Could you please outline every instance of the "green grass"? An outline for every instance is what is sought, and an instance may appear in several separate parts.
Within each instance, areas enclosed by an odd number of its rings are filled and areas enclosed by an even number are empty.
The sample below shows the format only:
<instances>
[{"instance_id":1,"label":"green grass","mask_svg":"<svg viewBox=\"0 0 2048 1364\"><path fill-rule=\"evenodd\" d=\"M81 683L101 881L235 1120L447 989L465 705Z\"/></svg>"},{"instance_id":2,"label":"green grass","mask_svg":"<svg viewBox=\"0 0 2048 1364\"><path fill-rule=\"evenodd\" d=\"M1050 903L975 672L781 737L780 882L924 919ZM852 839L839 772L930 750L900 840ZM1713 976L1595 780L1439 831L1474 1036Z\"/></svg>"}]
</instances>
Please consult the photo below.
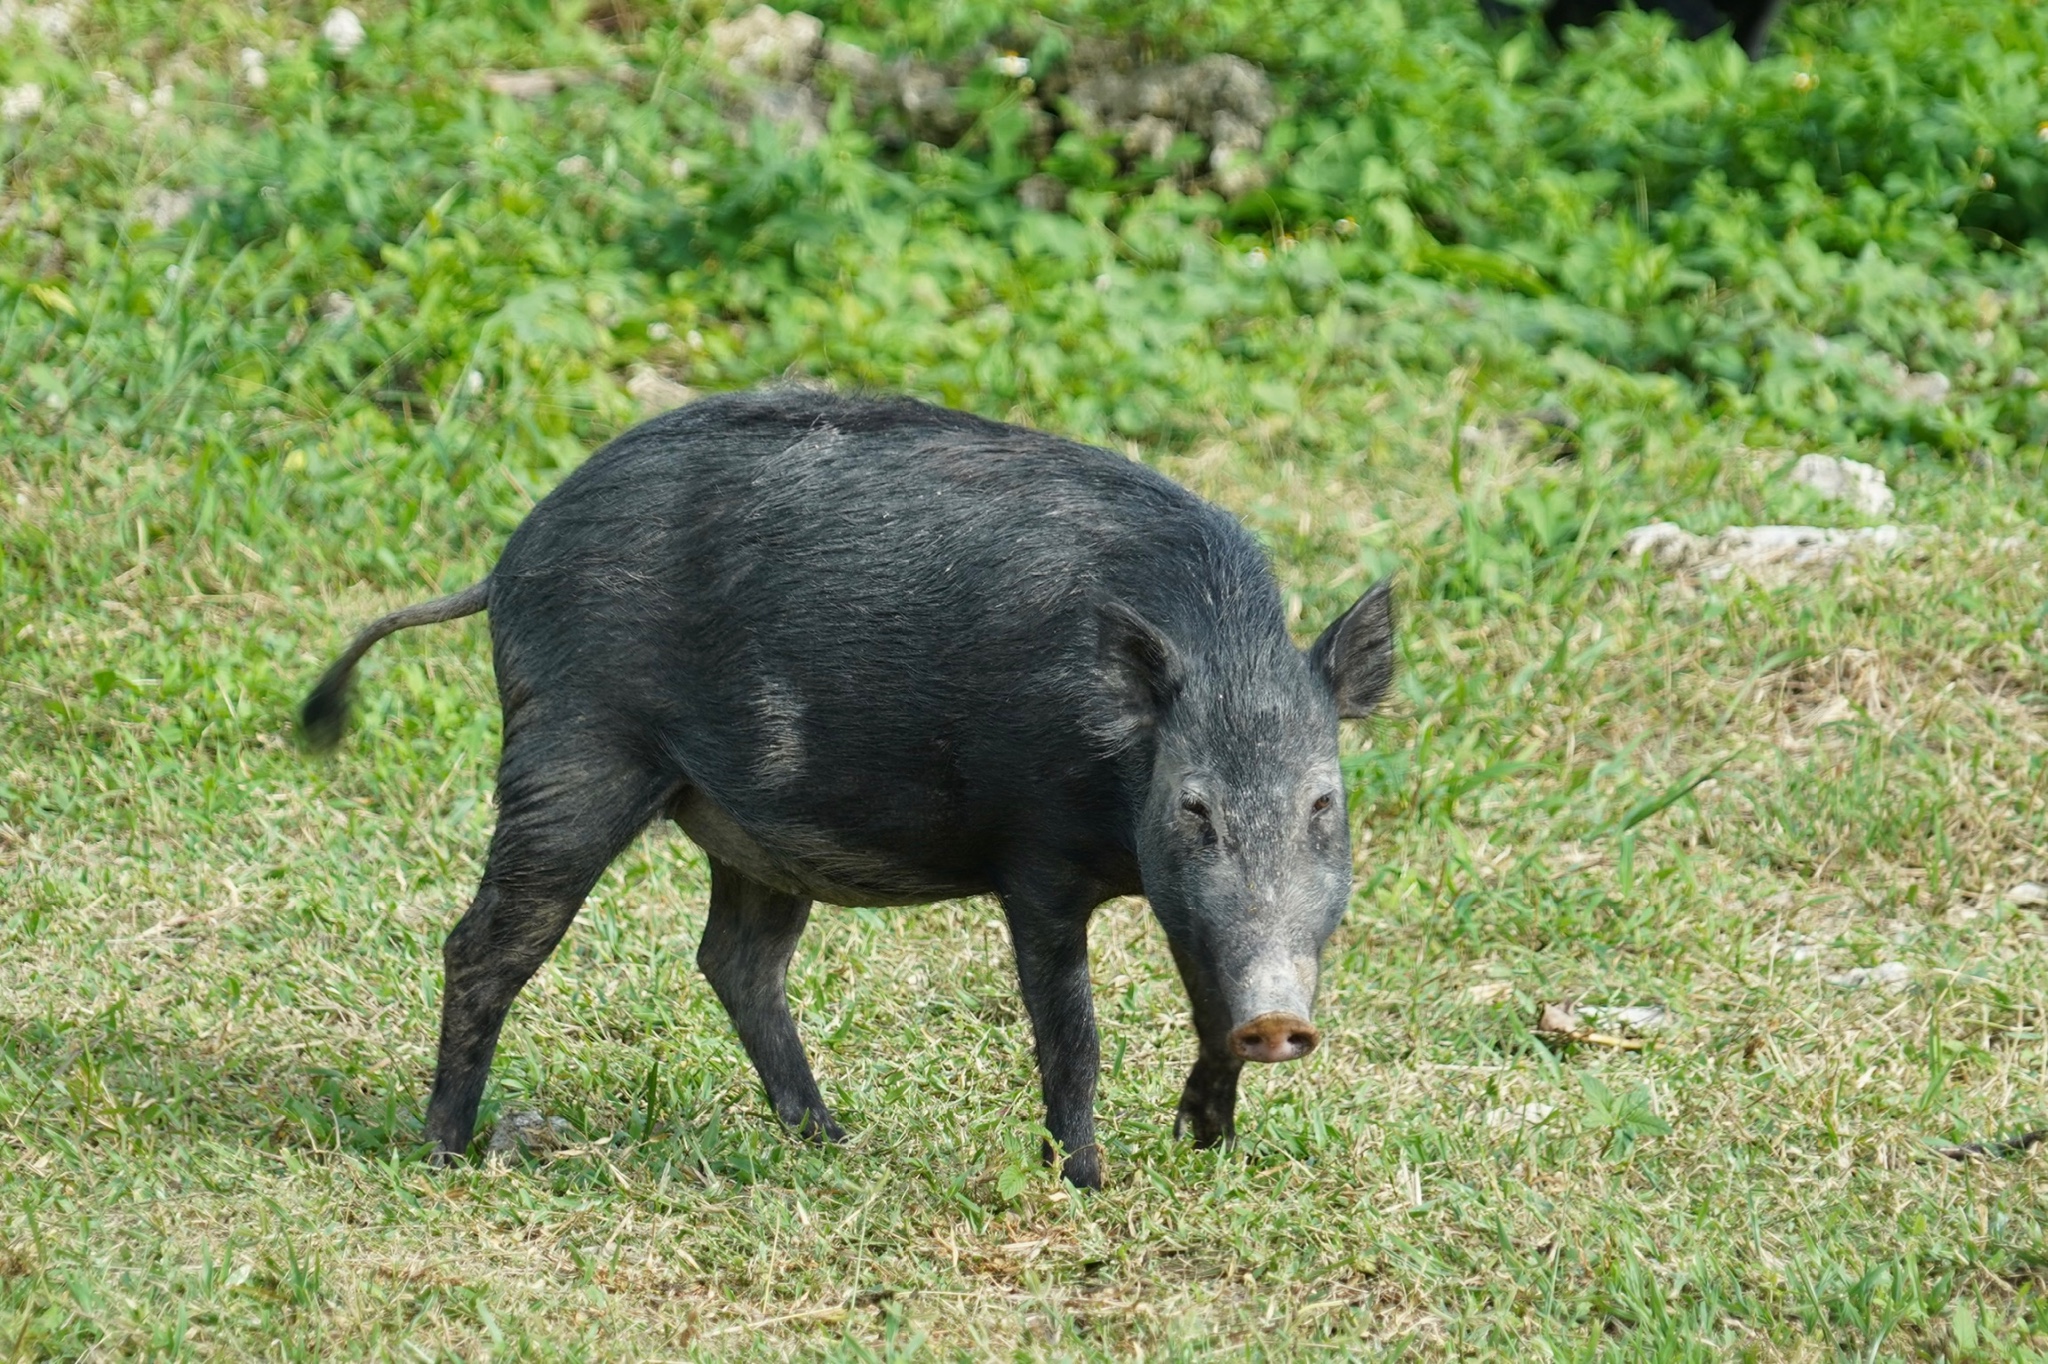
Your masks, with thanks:
<instances>
[{"instance_id":1,"label":"green grass","mask_svg":"<svg viewBox=\"0 0 2048 1364\"><path fill-rule=\"evenodd\" d=\"M145 1L80 7L68 36L0 38L0 87L41 86L43 109L0 133L0 1349L22 1358L1295 1357L1309 1355L2011 1360L2048 1356L2048 1157L1951 1162L1937 1148L2048 1125L2048 966L2041 915L2001 896L2048 873L2048 577L2042 547L2048 273L2040 95L2048 9L2022 0L1802 5L1756 68L1631 15L1555 54L1530 31L1486 32L1463 5L819 6L833 33L881 52L969 53L987 36L1054 61L1078 35L1121 27L1170 56L1226 49L1268 65L1287 111L1268 142L1271 187L1232 203L1074 134L1040 147L1018 130L1015 93L979 75L980 129L952 148L886 146L842 103L816 147L733 129L697 47L706 5L363 4L370 42L343 61L316 41L320 8ZM1377 574L1402 575L1404 676L1387 715L1347 738L1359 890L1327 957L1318 1055L1248 1077L1236 1152L1194 1153L1169 1134L1192 1039L1160 935L1138 902L1106 906L1095 933L1108 1188L1076 1197L1037 1165L1037 1085L1000 919L990 904L818 912L792 974L795 1011L850 1144L827 1152L784 1139L693 960L707 874L679 835L653 831L619 862L512 1016L485 1104L564 1116L582 1143L507 1167L425 1168L417 1134L436 1022L440 937L466 903L489 830L496 713L481 622L396 637L365 668L357 732L331 762L293 751L289 710L353 627L380 610L476 579L534 498L636 412L625 379L641 363L708 390L795 373L900 389L1127 449L1240 513L1270 548L1306 635ZM1913 551L1786 584L1675 582L1614 552L1640 523L1855 522L1778 477L1805 449L1864 458L1890 473ZM1641 1051L1562 1042L1534 1031L1541 1003L1668 1006ZM533 104L484 94L476 69L617 70ZM1022 210L1010 187L1039 169L1070 181L1066 214ZM1896 366L1953 381L1939 405L1899 396ZM1911 969L1898 991L1828 979L1892 960ZM1560 404L1578 419L1568 439L1515 419ZM268 54L263 88L236 77L242 47Z\"/></svg>"}]
</instances>

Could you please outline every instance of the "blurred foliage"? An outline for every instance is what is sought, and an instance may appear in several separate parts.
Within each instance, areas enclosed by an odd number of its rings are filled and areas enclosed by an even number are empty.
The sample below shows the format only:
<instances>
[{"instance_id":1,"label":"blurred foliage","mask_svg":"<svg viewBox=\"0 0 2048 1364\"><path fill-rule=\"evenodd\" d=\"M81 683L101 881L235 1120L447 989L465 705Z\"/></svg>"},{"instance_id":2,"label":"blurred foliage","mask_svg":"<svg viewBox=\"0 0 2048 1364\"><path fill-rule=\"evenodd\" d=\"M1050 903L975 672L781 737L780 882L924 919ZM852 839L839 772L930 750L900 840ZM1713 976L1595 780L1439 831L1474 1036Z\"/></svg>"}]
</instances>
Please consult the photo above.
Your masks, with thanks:
<instances>
[{"instance_id":1,"label":"blurred foliage","mask_svg":"<svg viewBox=\"0 0 2048 1364\"><path fill-rule=\"evenodd\" d=\"M0 60L0 87L38 89L40 108L0 125L7 186L0 214L0 438L53 456L103 435L148 454L181 449L206 530L280 505L345 537L400 499L406 516L485 481L479 500L501 524L633 411L622 378L637 363L716 389L793 371L919 391L999 415L1020 411L1088 438L1175 442L1283 412L1299 456L1346 455L1346 422L1389 373L1453 376L1479 404L1549 401L1581 412L1610 447L1697 422L1733 422L1754 443L1802 447L1873 438L1904 454L2001 455L2048 434L2048 406L2024 360L2048 343L2046 8L2034 3L1799 4L1754 67L1728 42L1684 43L1661 16L1627 14L1555 51L1535 26L1490 30L1462 3L1052 5L852 3L819 6L833 39L965 60L974 126L952 147L878 143L843 89L814 145L734 114L732 90L701 52L707 6L438 3L366 7L367 42L344 56L319 37L316 12L286 6L260 16L160 0L87 9L57 38L18 23ZM1156 164L1132 168L1071 132L1038 157L1018 123L1018 89L975 55L1014 46L1047 71L1105 33L1166 57L1227 49L1266 65L1286 110L1266 142L1269 186L1230 202ZM555 93L525 101L489 91L485 71L566 72ZM1072 182L1064 212L1024 209L1014 187L1033 172ZM378 575L368 536L353 569Z\"/></svg>"}]
</instances>

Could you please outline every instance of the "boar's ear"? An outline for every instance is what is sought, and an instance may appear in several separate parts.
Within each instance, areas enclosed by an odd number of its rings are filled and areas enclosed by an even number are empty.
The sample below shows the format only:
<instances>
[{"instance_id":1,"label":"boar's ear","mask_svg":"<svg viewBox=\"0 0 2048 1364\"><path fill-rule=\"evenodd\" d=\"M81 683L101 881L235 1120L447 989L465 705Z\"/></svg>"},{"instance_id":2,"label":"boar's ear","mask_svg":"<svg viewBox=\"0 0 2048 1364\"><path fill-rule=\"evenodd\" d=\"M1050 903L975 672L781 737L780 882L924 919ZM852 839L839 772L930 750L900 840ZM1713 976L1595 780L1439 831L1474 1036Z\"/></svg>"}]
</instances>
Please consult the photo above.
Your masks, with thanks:
<instances>
[{"instance_id":1,"label":"boar's ear","mask_svg":"<svg viewBox=\"0 0 2048 1364\"><path fill-rule=\"evenodd\" d=\"M1392 580L1388 577L1367 590L1350 609L1328 627L1309 650L1309 662L1333 693L1340 718L1355 719L1370 716L1389 688L1395 672L1394 620Z\"/></svg>"},{"instance_id":2,"label":"boar's ear","mask_svg":"<svg viewBox=\"0 0 2048 1364\"><path fill-rule=\"evenodd\" d=\"M1184 669L1178 650L1161 632L1134 609L1119 601L1108 601L1098 611L1098 660L1103 674L1119 704L1121 728L1134 730L1150 726L1174 699L1184 681Z\"/></svg>"}]
</instances>

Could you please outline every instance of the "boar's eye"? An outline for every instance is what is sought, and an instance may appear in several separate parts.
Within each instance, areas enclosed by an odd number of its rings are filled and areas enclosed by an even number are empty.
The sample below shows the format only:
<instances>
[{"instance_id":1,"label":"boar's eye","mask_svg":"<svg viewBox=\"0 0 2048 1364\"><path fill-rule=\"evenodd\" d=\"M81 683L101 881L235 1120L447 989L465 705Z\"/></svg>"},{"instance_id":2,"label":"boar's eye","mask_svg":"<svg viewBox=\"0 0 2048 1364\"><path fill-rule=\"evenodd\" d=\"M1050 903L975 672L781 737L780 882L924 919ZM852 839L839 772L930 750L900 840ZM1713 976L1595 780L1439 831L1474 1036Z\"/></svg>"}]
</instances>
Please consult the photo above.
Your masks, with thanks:
<instances>
[{"instance_id":1,"label":"boar's eye","mask_svg":"<svg viewBox=\"0 0 2048 1364\"><path fill-rule=\"evenodd\" d=\"M1334 806L1334 796L1329 793L1324 793L1316 798L1312 804L1311 811L1312 815L1319 815L1329 812Z\"/></svg>"},{"instance_id":2,"label":"boar's eye","mask_svg":"<svg viewBox=\"0 0 2048 1364\"><path fill-rule=\"evenodd\" d=\"M1180 809L1199 823L1203 846L1209 846L1215 844L1216 838L1209 808L1206 803L1196 797L1182 797Z\"/></svg>"}]
</instances>

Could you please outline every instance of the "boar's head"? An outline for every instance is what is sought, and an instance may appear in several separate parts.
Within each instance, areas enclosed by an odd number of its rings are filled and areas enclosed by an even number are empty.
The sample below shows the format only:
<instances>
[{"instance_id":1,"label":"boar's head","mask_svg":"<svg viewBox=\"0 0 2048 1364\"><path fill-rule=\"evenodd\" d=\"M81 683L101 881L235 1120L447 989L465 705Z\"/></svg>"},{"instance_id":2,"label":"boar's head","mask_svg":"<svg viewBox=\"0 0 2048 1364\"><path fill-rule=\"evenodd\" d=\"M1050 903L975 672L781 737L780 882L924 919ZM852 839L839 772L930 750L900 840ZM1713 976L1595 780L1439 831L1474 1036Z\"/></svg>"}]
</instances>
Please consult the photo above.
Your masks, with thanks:
<instances>
[{"instance_id":1,"label":"boar's head","mask_svg":"<svg viewBox=\"0 0 2048 1364\"><path fill-rule=\"evenodd\" d=\"M1138 793L1134 840L1146 895L1166 933L1193 1004L1206 1065L1230 1071L1233 1102L1235 1067L1245 1061L1284 1062L1307 1054L1319 1041L1313 1019L1321 950L1347 904L1352 880L1345 791L1339 764L1338 720L1369 716L1387 690L1394 672L1394 620L1389 582L1371 588L1305 652L1294 647L1277 624L1245 639L1226 624L1200 648L1184 647L1131 608L1110 602L1100 614L1101 663L1115 692L1134 748L1149 755L1149 772Z\"/></svg>"}]
</instances>

